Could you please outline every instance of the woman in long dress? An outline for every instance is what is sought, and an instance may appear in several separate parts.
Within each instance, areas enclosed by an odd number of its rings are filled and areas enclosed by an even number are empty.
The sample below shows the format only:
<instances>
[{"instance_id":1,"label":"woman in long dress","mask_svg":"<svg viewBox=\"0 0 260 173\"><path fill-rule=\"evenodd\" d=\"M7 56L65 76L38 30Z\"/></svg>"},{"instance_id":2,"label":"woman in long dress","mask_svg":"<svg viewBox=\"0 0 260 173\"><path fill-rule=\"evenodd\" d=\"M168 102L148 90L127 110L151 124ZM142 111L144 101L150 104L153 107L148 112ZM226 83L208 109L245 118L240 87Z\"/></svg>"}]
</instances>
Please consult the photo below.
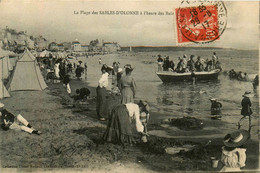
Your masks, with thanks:
<instances>
[{"instance_id":1,"label":"woman in long dress","mask_svg":"<svg viewBox=\"0 0 260 173\"><path fill-rule=\"evenodd\" d=\"M144 134L144 126L141 121L141 117L144 117L144 113L148 118L149 116L149 107L146 101L141 100L138 104L132 103L122 104L117 106L113 108L109 116L108 121L107 128L103 136L103 140L123 145L127 143L130 144L134 144L135 142L135 138L141 137L140 133L141 134Z\"/></svg>"},{"instance_id":2,"label":"woman in long dress","mask_svg":"<svg viewBox=\"0 0 260 173\"><path fill-rule=\"evenodd\" d=\"M132 103L134 102L134 98L136 93L136 84L133 77L131 75L131 71L132 73L133 69L130 64L126 64L128 65L125 65L125 69L126 75L121 78L119 82L119 88L121 91L122 98L121 103L124 104L128 103Z\"/></svg>"}]
</instances>

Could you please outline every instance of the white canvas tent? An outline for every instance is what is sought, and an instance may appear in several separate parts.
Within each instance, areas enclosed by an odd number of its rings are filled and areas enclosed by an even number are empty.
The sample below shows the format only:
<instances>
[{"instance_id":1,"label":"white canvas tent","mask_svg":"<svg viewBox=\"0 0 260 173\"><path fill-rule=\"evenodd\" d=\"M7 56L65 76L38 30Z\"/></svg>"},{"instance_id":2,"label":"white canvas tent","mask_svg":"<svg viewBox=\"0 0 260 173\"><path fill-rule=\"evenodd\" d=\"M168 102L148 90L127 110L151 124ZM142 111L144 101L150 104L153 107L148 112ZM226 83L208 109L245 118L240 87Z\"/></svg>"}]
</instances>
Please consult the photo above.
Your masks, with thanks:
<instances>
[{"instance_id":1,"label":"white canvas tent","mask_svg":"<svg viewBox=\"0 0 260 173\"><path fill-rule=\"evenodd\" d=\"M9 91L22 90L44 90L47 86L44 80L39 67L37 64L36 59L31 53L28 49L26 49L17 62L12 75L7 86L7 87Z\"/></svg>"},{"instance_id":2,"label":"white canvas tent","mask_svg":"<svg viewBox=\"0 0 260 173\"><path fill-rule=\"evenodd\" d=\"M4 53L1 50L0 55L0 79L7 79L9 77L10 73L11 70L12 72L13 67L10 62L8 54Z\"/></svg>"},{"instance_id":3,"label":"white canvas tent","mask_svg":"<svg viewBox=\"0 0 260 173\"><path fill-rule=\"evenodd\" d=\"M2 99L6 97L10 97L10 95L3 83L1 79L0 80L0 99Z\"/></svg>"},{"instance_id":4,"label":"white canvas tent","mask_svg":"<svg viewBox=\"0 0 260 173\"><path fill-rule=\"evenodd\" d=\"M39 57L49 57L50 52L46 50L42 51L39 55Z\"/></svg>"}]
</instances>

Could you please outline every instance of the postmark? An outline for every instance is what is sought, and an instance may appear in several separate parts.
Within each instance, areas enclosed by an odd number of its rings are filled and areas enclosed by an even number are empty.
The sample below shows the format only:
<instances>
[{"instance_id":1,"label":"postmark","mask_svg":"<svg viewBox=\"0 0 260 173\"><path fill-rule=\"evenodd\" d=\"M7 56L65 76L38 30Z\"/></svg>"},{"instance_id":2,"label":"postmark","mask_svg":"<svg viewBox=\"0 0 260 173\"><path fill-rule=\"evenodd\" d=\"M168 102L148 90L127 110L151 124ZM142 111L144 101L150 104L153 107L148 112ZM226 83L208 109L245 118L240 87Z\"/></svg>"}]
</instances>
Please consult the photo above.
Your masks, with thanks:
<instances>
[{"instance_id":1,"label":"postmark","mask_svg":"<svg viewBox=\"0 0 260 173\"><path fill-rule=\"evenodd\" d=\"M187 43L191 42L198 43L207 43L215 41L220 39L220 36L224 33L227 23L227 11L224 2L215 0L182 0L180 7L175 9L176 16L177 38L178 43Z\"/></svg>"}]
</instances>

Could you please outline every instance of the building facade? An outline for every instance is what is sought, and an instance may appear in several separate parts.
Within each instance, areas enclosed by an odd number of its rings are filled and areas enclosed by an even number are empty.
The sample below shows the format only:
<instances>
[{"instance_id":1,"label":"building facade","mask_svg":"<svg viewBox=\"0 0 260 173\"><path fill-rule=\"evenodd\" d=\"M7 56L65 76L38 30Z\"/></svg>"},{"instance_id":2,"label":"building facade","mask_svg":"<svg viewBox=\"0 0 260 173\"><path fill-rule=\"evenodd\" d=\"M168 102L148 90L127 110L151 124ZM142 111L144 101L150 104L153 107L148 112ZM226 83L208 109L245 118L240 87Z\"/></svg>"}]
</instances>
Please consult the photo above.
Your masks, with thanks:
<instances>
[{"instance_id":1,"label":"building facade","mask_svg":"<svg viewBox=\"0 0 260 173\"><path fill-rule=\"evenodd\" d=\"M72 51L79 52L81 51L81 43L78 41L73 41L72 44Z\"/></svg>"}]
</instances>

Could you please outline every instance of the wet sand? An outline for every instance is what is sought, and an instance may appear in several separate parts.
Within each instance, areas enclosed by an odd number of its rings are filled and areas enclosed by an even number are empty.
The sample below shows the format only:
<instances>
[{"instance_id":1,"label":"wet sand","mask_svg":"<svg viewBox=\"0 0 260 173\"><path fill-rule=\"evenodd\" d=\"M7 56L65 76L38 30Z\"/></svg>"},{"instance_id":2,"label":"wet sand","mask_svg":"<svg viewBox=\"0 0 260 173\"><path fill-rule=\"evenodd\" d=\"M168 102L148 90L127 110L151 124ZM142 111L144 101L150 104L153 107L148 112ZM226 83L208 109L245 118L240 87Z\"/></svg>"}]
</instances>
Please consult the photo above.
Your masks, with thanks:
<instances>
[{"instance_id":1,"label":"wet sand","mask_svg":"<svg viewBox=\"0 0 260 173\"><path fill-rule=\"evenodd\" d=\"M151 112L151 120L148 126L149 136L149 142L145 144L138 142L136 146L121 146L109 143L104 143L101 139L106 127L106 122L99 122L96 116L95 105L95 88L89 87L91 91L91 97L88 101L87 110L71 108L72 99L67 94L61 83L59 84L48 84L48 88L43 91L27 91L11 92L12 97L2 100L8 110L16 114L20 113L29 121L34 128L43 131L40 136L28 134L24 132L15 131L11 130L7 131L0 130L1 141L0 146L2 171L6 171L6 168L15 168L16 171L58 171L65 168L68 171L77 171L116 172L128 171L131 172L164 172L187 171L216 171L221 169L221 164L216 168L212 168L210 157L214 156L219 158L221 154L222 140L223 136L232 129L234 130L234 124L216 120L215 122L205 119L203 121L205 126L204 130L185 131L174 128L160 122L168 116L155 112ZM254 126L252 132L252 138L247 144L247 160L245 170L256 170L258 167L258 156L259 158L257 131L258 127ZM182 151L178 154L172 155L165 153L165 148L170 147L182 147L188 144L195 147L189 152ZM72 91L72 95L75 94L75 89L88 86L87 84L77 80L71 80ZM118 97L108 97L108 108L118 103ZM206 147L205 145L210 140L212 141Z\"/></svg>"}]
</instances>

